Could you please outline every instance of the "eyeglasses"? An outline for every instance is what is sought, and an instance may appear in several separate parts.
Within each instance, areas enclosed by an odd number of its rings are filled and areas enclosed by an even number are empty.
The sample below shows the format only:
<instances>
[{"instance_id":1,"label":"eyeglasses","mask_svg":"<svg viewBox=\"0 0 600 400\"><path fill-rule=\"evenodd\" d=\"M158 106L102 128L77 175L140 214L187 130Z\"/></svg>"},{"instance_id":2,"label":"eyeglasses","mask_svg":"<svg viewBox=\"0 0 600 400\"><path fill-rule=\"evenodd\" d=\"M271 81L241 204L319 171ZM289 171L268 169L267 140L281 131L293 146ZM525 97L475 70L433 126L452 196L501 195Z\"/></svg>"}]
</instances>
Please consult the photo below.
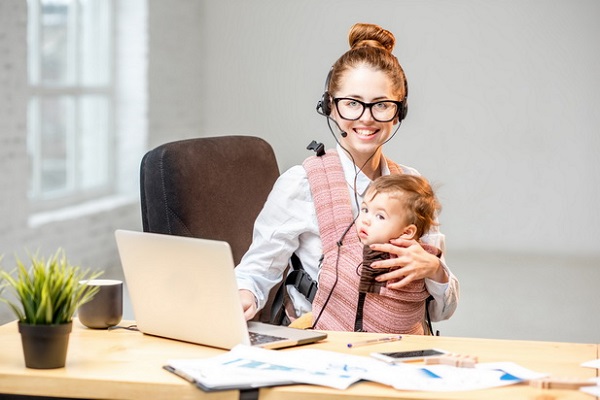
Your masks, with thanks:
<instances>
[{"instance_id":1,"label":"eyeglasses","mask_svg":"<svg viewBox=\"0 0 600 400\"><path fill-rule=\"evenodd\" d=\"M374 120L380 122L391 122L398 114L398 109L402 106L402 102L398 101L387 100L371 103L367 103L351 98L333 98L337 111L342 119L354 121L360 119L368 107Z\"/></svg>"}]
</instances>

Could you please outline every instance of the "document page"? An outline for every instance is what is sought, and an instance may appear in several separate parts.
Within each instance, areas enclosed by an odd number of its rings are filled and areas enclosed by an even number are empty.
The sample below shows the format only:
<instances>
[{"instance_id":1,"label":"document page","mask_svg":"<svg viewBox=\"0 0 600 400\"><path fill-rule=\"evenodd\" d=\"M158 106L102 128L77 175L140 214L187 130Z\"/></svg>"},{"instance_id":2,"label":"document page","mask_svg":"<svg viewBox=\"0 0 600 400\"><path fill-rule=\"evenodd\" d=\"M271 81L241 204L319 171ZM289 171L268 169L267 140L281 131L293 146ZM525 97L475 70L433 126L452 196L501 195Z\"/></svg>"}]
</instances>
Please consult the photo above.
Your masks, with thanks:
<instances>
[{"instance_id":1,"label":"document page","mask_svg":"<svg viewBox=\"0 0 600 400\"><path fill-rule=\"evenodd\" d=\"M270 350L242 345L238 345L227 353L207 359L169 360L165 368L196 384L203 390L239 389L297 383L319 385L343 390L359 380L368 380L390 386L400 390L423 391L456 391L475 390L509 385L546 376L546 374L532 371L511 362L476 364L474 368L463 368L450 365L427 365L419 363L410 363L390 364L368 357L315 349L303 349L284 351Z\"/></svg>"}]
</instances>

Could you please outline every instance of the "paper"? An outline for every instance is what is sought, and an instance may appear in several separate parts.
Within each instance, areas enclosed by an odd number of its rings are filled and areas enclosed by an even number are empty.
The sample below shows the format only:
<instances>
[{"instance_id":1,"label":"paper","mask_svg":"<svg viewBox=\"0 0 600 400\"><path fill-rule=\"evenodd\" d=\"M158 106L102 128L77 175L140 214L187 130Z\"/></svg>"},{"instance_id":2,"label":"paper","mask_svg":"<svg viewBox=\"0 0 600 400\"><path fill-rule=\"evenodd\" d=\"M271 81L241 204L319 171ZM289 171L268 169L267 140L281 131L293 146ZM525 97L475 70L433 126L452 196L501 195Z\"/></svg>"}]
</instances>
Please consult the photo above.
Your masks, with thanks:
<instances>
[{"instance_id":1,"label":"paper","mask_svg":"<svg viewBox=\"0 0 600 400\"><path fill-rule=\"evenodd\" d=\"M600 369L600 359L595 359L597 360L593 360L582 363L581 366L586 367Z\"/></svg>"},{"instance_id":2,"label":"paper","mask_svg":"<svg viewBox=\"0 0 600 400\"><path fill-rule=\"evenodd\" d=\"M580 391L598 397L600 397L600 386L586 386L588 387L584 387L580 388Z\"/></svg>"},{"instance_id":3,"label":"paper","mask_svg":"<svg viewBox=\"0 0 600 400\"><path fill-rule=\"evenodd\" d=\"M467 391L511 385L525 380L539 378L547 375L529 370L513 363L495 363L493 364L477 364L476 368L461 368L448 365L434 365L406 364L386 365L363 375L363 379L379 382L393 387L400 390L423 391Z\"/></svg>"},{"instance_id":4,"label":"paper","mask_svg":"<svg viewBox=\"0 0 600 400\"><path fill-rule=\"evenodd\" d=\"M504 372L491 370L480 370L473 368L459 368L447 365L433 365L423 369L428 373L424 378L418 380L414 379L405 379L399 380L393 384L396 389L430 391L464 391L482 389L508 385L520 382L514 379L508 380L503 380Z\"/></svg>"},{"instance_id":5,"label":"paper","mask_svg":"<svg viewBox=\"0 0 600 400\"><path fill-rule=\"evenodd\" d=\"M241 345L234 348L229 352L209 359L181 360L171 360L167 363L177 373L189 380L197 383L201 388L210 390L230 388L256 387L295 383L319 385L340 389L345 389L359 380L368 380L390 386L400 390L423 391L461 391L482 389L510 385L526 380L541 378L547 375L529 370L511 362L479 364L474 368L463 368L447 365L428 365L412 363L396 364L388 364L372 358L316 349L302 349L286 351L269 350Z\"/></svg>"},{"instance_id":6,"label":"paper","mask_svg":"<svg viewBox=\"0 0 600 400\"><path fill-rule=\"evenodd\" d=\"M289 384L294 382L283 379L262 373L268 370L268 366L264 366L262 371L257 365L251 369L249 363L245 369L242 359L237 355L233 353L227 353L222 355L207 359L177 360L170 360L165 368L166 369L197 385L205 390L217 390L240 389L260 387ZM232 376L232 370L236 371ZM246 360L247 364L252 361Z\"/></svg>"},{"instance_id":7,"label":"paper","mask_svg":"<svg viewBox=\"0 0 600 400\"><path fill-rule=\"evenodd\" d=\"M331 352L326 357L317 350L301 350L297 352L281 352L242 345L233 348L230 352L214 357L206 359L184 360L169 360L168 365L178 374L187 379L195 382L208 389L218 389L242 387L253 387L268 386L278 384L301 383L312 384L331 387L339 389L344 389L361 379L357 373L363 371L359 361L345 360L349 357L358 357Z\"/></svg>"},{"instance_id":8,"label":"paper","mask_svg":"<svg viewBox=\"0 0 600 400\"><path fill-rule=\"evenodd\" d=\"M591 385L595 382L595 386L589 386L580 388L580 392L581 391L594 396L600 397L600 378L595 378L590 380ZM582 363L581 366L585 367L592 368L600 369L600 359L596 359Z\"/></svg>"},{"instance_id":9,"label":"paper","mask_svg":"<svg viewBox=\"0 0 600 400\"><path fill-rule=\"evenodd\" d=\"M535 372L521 366L513 362L495 362L493 363L480 363L476 365L476 369L494 370L498 370L519 380L524 381L543 378L549 375L544 373ZM510 379L510 376L505 376L504 379Z\"/></svg>"}]
</instances>

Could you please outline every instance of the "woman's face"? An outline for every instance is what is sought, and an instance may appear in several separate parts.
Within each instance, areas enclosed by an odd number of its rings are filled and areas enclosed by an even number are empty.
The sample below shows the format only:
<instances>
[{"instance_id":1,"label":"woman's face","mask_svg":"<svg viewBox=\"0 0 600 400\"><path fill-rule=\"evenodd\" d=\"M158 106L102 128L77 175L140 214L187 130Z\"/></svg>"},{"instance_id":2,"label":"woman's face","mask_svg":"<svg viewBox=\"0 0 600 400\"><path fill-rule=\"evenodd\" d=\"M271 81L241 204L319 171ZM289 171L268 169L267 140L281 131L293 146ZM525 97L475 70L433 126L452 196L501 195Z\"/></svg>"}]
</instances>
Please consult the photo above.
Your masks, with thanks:
<instances>
[{"instance_id":1,"label":"woman's face","mask_svg":"<svg viewBox=\"0 0 600 400\"><path fill-rule=\"evenodd\" d=\"M367 108L358 120L352 121L344 119L340 116L336 107L332 103L332 116L347 136L341 138L342 145L356 156L370 157L390 136L397 118L389 122L377 122L372 115L371 110ZM333 98L352 98L367 103L371 103L384 100L399 100L393 95L391 79L382 71L373 69L367 66L361 66L349 69L342 75L338 91L333 94Z\"/></svg>"}]
</instances>

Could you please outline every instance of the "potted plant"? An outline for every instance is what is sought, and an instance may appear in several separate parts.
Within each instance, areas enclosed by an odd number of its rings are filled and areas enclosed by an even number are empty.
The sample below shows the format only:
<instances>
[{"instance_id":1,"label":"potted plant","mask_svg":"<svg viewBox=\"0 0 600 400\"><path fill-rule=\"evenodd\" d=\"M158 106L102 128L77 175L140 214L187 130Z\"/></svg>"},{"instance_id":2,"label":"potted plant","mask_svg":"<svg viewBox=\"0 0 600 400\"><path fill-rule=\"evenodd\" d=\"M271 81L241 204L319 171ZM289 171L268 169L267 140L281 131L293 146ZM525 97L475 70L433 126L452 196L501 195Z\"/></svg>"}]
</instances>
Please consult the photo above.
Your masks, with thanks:
<instances>
[{"instance_id":1,"label":"potted plant","mask_svg":"<svg viewBox=\"0 0 600 400\"><path fill-rule=\"evenodd\" d=\"M69 263L64 250L60 249L49 259L35 255L30 256L31 265L27 268L18 258L16 270L11 273L0 269L1 290L9 288L13 297L2 296L0 300L8 304L18 319L18 325L22 340L25 362L26 367L42 369L65 367L69 336L72 329L73 316L79 306L90 300L99 289L85 285L81 281L98 277L102 272L91 273L89 269L85 270Z\"/></svg>"}]
</instances>

